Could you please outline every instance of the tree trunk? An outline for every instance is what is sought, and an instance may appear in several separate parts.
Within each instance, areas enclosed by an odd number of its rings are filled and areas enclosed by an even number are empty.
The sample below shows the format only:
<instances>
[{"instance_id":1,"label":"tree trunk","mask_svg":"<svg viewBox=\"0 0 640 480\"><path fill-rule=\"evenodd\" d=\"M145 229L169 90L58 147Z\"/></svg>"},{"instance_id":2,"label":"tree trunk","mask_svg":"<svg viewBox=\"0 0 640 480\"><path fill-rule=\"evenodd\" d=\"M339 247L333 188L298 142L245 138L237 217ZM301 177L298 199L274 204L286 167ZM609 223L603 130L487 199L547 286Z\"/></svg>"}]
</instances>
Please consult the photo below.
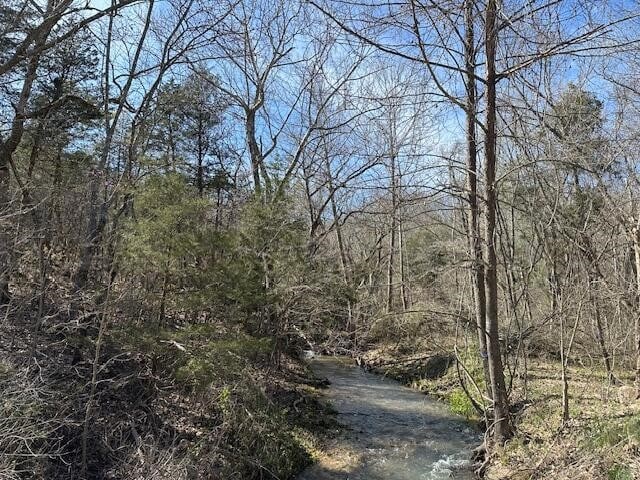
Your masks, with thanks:
<instances>
[{"instance_id":1,"label":"tree trunk","mask_svg":"<svg viewBox=\"0 0 640 480\"><path fill-rule=\"evenodd\" d=\"M249 150L252 175L254 184L254 191L258 197L262 194L260 175L260 169L262 161L261 151L256 139L255 111L247 108L245 112L246 118L246 124L245 126L246 130L247 142Z\"/></svg>"},{"instance_id":2,"label":"tree trunk","mask_svg":"<svg viewBox=\"0 0 640 480\"><path fill-rule=\"evenodd\" d=\"M640 229L640 225L635 228L633 235L633 243L635 263L636 283L636 307L638 311L636 314L634 323L635 359L635 376L636 398L640 398Z\"/></svg>"},{"instance_id":3,"label":"tree trunk","mask_svg":"<svg viewBox=\"0 0 640 480\"><path fill-rule=\"evenodd\" d=\"M106 213L103 219L101 215L104 209L98 201L100 190L100 182L109 158L109 152L114 132L114 125L118 118L114 118L112 123L109 109L111 53L114 18L115 13L111 13L109 18L105 56L105 66L103 74L104 86L103 126L105 135L104 143L101 154L99 165L91 171L89 186L89 207L86 238L80 254L80 264L74 276L74 289L76 293L82 290L87 284L98 241L101 235L102 229L106 223ZM122 101L127 100L124 96Z\"/></svg>"},{"instance_id":4,"label":"tree trunk","mask_svg":"<svg viewBox=\"0 0 640 480\"><path fill-rule=\"evenodd\" d=\"M569 386L567 372L567 365L565 364L564 347L564 322L561 318L561 342L560 340L561 348L561 357L562 367L561 371L562 383L562 415L564 424L570 420L569 403Z\"/></svg>"},{"instance_id":5,"label":"tree trunk","mask_svg":"<svg viewBox=\"0 0 640 480\"><path fill-rule=\"evenodd\" d=\"M394 309L394 303L395 290L394 286L395 276L395 268L394 264L395 260L397 221L397 202L396 179L396 161L395 156L392 152L390 160L391 190L391 222L389 242L389 253L387 269L387 285L386 312L391 313Z\"/></svg>"},{"instance_id":6,"label":"tree trunk","mask_svg":"<svg viewBox=\"0 0 640 480\"><path fill-rule=\"evenodd\" d=\"M349 289L351 285L351 273L349 269L347 254L341 225L340 224L332 177L328 152L325 152L325 160L328 178L327 183L329 190L329 199L335 227L336 234L336 238L338 245L341 270L345 288ZM352 347L355 348L357 341L357 327L354 312L354 306L350 294L347 303L347 331L349 335Z\"/></svg>"},{"instance_id":7,"label":"tree trunk","mask_svg":"<svg viewBox=\"0 0 640 480\"><path fill-rule=\"evenodd\" d=\"M167 115L168 129L168 145L169 171L175 173L177 169L176 168L177 153L176 152L176 143L172 120L172 115L170 111Z\"/></svg>"},{"instance_id":8,"label":"tree trunk","mask_svg":"<svg viewBox=\"0 0 640 480\"><path fill-rule=\"evenodd\" d=\"M592 286L596 283L596 275L590 274L588 276L588 288L589 300L594 309L594 321L596 329L596 335L607 376L607 380L610 384L617 382L612 369L611 358L606 344L605 333L605 328L603 324L599 301L594 294Z\"/></svg>"},{"instance_id":9,"label":"tree trunk","mask_svg":"<svg viewBox=\"0 0 640 480\"><path fill-rule=\"evenodd\" d=\"M465 42L466 88L467 99L466 124L467 158L467 190L469 209L468 236L470 253L472 257L472 275L479 353L483 367L485 383L488 395L492 397L488 360L486 334L486 306L485 271L481 240L478 203L478 193L477 180L478 176L477 157L477 142L476 123L477 107L475 71L474 19L473 0L466 0L465 7L466 37Z\"/></svg>"},{"instance_id":10,"label":"tree trunk","mask_svg":"<svg viewBox=\"0 0 640 480\"><path fill-rule=\"evenodd\" d=\"M400 271L400 280L401 296L403 311L404 312L411 308L411 304L407 287L406 283L405 260L405 244L403 224L401 219L398 226L398 240Z\"/></svg>"},{"instance_id":11,"label":"tree trunk","mask_svg":"<svg viewBox=\"0 0 640 480\"><path fill-rule=\"evenodd\" d=\"M205 153L203 133L204 127L201 113L198 116L197 148L197 160L196 183L197 189L200 197L204 197L204 159Z\"/></svg>"},{"instance_id":12,"label":"tree trunk","mask_svg":"<svg viewBox=\"0 0 640 480\"><path fill-rule=\"evenodd\" d=\"M561 292L562 292L555 251L555 244L556 238L553 232L551 236L553 244L548 255L551 266L549 278L549 282L551 298L551 311L553 315L558 314L560 318L560 352L561 370L562 392L562 412L563 422L567 422L570 418L569 409L569 386L567 370L567 355L565 342L566 329L564 312L560 311Z\"/></svg>"},{"instance_id":13,"label":"tree trunk","mask_svg":"<svg viewBox=\"0 0 640 480\"><path fill-rule=\"evenodd\" d=\"M164 324L166 313L166 300L168 280L168 274L165 272L163 277L161 295L159 308L157 320L157 325L160 329Z\"/></svg>"},{"instance_id":14,"label":"tree trunk","mask_svg":"<svg viewBox=\"0 0 640 480\"><path fill-rule=\"evenodd\" d=\"M342 230L338 217L337 206L333 194L331 194L330 202L331 202L332 213L334 217L336 236L339 250L341 269L345 288L349 289L351 284L351 278ZM353 348L356 344L356 324L353 309L353 303L349 294L347 302L347 328Z\"/></svg>"},{"instance_id":15,"label":"tree trunk","mask_svg":"<svg viewBox=\"0 0 640 480\"><path fill-rule=\"evenodd\" d=\"M569 386L567 372L567 362L565 350L565 326L564 315L561 311L560 316L560 345L562 390L562 412L563 422L567 422L570 418L569 407Z\"/></svg>"},{"instance_id":16,"label":"tree trunk","mask_svg":"<svg viewBox=\"0 0 640 480\"><path fill-rule=\"evenodd\" d=\"M488 360L493 398L494 416L494 439L498 444L502 444L512 435L508 401L505 384L499 337L498 300L496 241L496 218L497 200L496 183L497 145L496 115L497 111L496 96L497 77L495 72L497 37L497 13L496 0L488 0L485 13L486 77L486 122L485 155L486 207L485 211L486 245L487 252L486 283L487 306L486 311Z\"/></svg>"}]
</instances>

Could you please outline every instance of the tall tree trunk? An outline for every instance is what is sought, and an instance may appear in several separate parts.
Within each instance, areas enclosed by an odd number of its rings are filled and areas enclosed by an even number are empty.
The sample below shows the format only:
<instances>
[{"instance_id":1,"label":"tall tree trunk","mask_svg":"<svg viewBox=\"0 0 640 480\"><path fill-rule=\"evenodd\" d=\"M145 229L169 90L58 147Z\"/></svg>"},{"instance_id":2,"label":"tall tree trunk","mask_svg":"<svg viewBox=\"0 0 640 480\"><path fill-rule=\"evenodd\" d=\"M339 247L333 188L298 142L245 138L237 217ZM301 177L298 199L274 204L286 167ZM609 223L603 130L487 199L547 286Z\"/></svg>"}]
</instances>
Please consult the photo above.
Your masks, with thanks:
<instances>
[{"instance_id":1,"label":"tall tree trunk","mask_svg":"<svg viewBox=\"0 0 640 480\"><path fill-rule=\"evenodd\" d=\"M157 319L157 325L159 329L163 327L166 315L166 301L168 281L168 275L166 271L163 276L162 287L161 292L159 309Z\"/></svg>"},{"instance_id":2,"label":"tall tree trunk","mask_svg":"<svg viewBox=\"0 0 640 480\"><path fill-rule=\"evenodd\" d=\"M254 184L254 191L258 197L262 194L260 171L262 160L262 155L256 137L255 111L251 109L246 109L245 114L246 115L245 126L246 130L247 142L249 150L252 175Z\"/></svg>"},{"instance_id":3,"label":"tall tree trunk","mask_svg":"<svg viewBox=\"0 0 640 480\"><path fill-rule=\"evenodd\" d=\"M562 411L563 421L566 422L570 419L569 410L569 387L567 371L567 364L565 348L565 317L564 312L558 310L561 298L561 288L556 256L555 251L555 234L552 232L552 238L553 246L550 250L549 258L551 265L549 280L551 299L551 309L553 315L559 314L560 318L560 353L561 369L562 391Z\"/></svg>"},{"instance_id":4,"label":"tall tree trunk","mask_svg":"<svg viewBox=\"0 0 640 480\"><path fill-rule=\"evenodd\" d=\"M197 189L200 197L204 197L204 151L205 153L204 144L204 137L203 133L204 127L202 117L202 112L198 116L197 148L197 160L196 183Z\"/></svg>"},{"instance_id":5,"label":"tall tree trunk","mask_svg":"<svg viewBox=\"0 0 640 480\"><path fill-rule=\"evenodd\" d=\"M633 232L633 244L635 263L636 285L636 308L637 310L634 323L635 359L635 376L636 398L640 398L640 219L639 217L638 224Z\"/></svg>"},{"instance_id":6,"label":"tall tree trunk","mask_svg":"<svg viewBox=\"0 0 640 480\"><path fill-rule=\"evenodd\" d=\"M397 231L397 202L396 179L396 161L395 154L392 152L390 161L391 187L391 221L389 241L389 252L387 268L387 284L386 307L386 312L391 313L394 309L394 303L395 290L394 286L395 276L395 258Z\"/></svg>"},{"instance_id":7,"label":"tall tree trunk","mask_svg":"<svg viewBox=\"0 0 640 480\"><path fill-rule=\"evenodd\" d=\"M560 349L562 392L562 414L563 422L567 422L570 418L569 405L569 387L567 371L567 363L565 351L565 327L564 314L560 313Z\"/></svg>"},{"instance_id":8,"label":"tall tree trunk","mask_svg":"<svg viewBox=\"0 0 640 480\"><path fill-rule=\"evenodd\" d=\"M176 167L177 155L177 149L174 130L172 120L172 115L169 111L167 115L168 129L168 146L167 144L168 152L169 166L169 171L175 173L177 169Z\"/></svg>"},{"instance_id":9,"label":"tall tree trunk","mask_svg":"<svg viewBox=\"0 0 640 480\"><path fill-rule=\"evenodd\" d=\"M111 51L115 13L110 13L107 31L107 38L105 52L105 66L103 74L104 85L103 90L104 101L103 110L103 125L105 136L104 143L100 157L99 165L92 170L89 185L89 207L86 238L80 254L80 264L74 276L74 290L79 293L87 284L97 245L103 227L106 223L106 218L102 218L103 209L98 201L100 190L100 182L109 158L109 152L114 132L115 118L112 123L109 108L110 86ZM126 97L122 97L122 102L126 101Z\"/></svg>"},{"instance_id":10,"label":"tall tree trunk","mask_svg":"<svg viewBox=\"0 0 640 480\"><path fill-rule=\"evenodd\" d=\"M404 313L411 307L411 302L409 296L406 279L405 258L405 240L402 220L400 219L398 223L398 245L399 253L400 275L400 282L402 306Z\"/></svg>"},{"instance_id":11,"label":"tall tree trunk","mask_svg":"<svg viewBox=\"0 0 640 480\"><path fill-rule=\"evenodd\" d=\"M565 334L565 312L559 311L559 307L561 296L561 292L560 279L557 266L557 260L554 251L551 255L550 285L552 304L552 314L559 314L560 318L560 352L561 370L562 392L562 412L563 422L567 422L570 418L569 407L569 386L567 368L567 359ZM552 235L552 239L555 244L555 235Z\"/></svg>"},{"instance_id":12,"label":"tall tree trunk","mask_svg":"<svg viewBox=\"0 0 640 480\"><path fill-rule=\"evenodd\" d=\"M337 207L334 195L330 192L330 202L335 224L336 237L338 245L342 275L344 284L347 289L349 289L351 285L351 278L343 235L342 228L339 221ZM353 302L350 295L347 301L347 330L349 334L352 346L355 347L357 342L356 333L357 327L353 310L354 308ZM333 189L330 182L330 188L333 193Z\"/></svg>"},{"instance_id":13,"label":"tall tree trunk","mask_svg":"<svg viewBox=\"0 0 640 480\"><path fill-rule=\"evenodd\" d=\"M596 335L607 376L607 381L610 383L615 383L616 379L613 372L610 354L606 344L606 331L602 319L600 304L593 291L593 287L596 282L597 275L589 273L588 278L588 290L589 300L594 309L594 322L596 330Z\"/></svg>"},{"instance_id":14,"label":"tall tree trunk","mask_svg":"<svg viewBox=\"0 0 640 480\"><path fill-rule=\"evenodd\" d=\"M467 108L466 112L467 174L467 190L469 209L469 221L465 222L468 226L469 251L472 257L472 277L474 296L476 322L480 356L483 368L485 383L488 395L492 397L488 359L486 335L486 306L485 273L484 261L481 240L478 201L477 131L476 127L477 105L475 69L474 10L473 12L474 0L465 0L465 21L466 27L465 52Z\"/></svg>"},{"instance_id":15,"label":"tall tree trunk","mask_svg":"<svg viewBox=\"0 0 640 480\"><path fill-rule=\"evenodd\" d=\"M499 444L504 443L512 433L499 338L498 297L496 239L496 220L497 198L496 185L497 139L496 116L497 111L496 96L496 88L498 79L496 75L497 17L496 0L488 0L485 15L486 77L486 119L485 158L486 205L485 216L487 260L486 275L486 292L487 298L486 315L488 360L493 398L494 416L494 440Z\"/></svg>"},{"instance_id":16,"label":"tall tree trunk","mask_svg":"<svg viewBox=\"0 0 640 480\"><path fill-rule=\"evenodd\" d=\"M340 223L337 205L335 198L336 189L334 188L329 155L325 145L325 164L327 172L327 186L329 190L328 194L332 213L338 246L341 270L344 284L347 289L351 288L352 280L351 272L349 268L348 259L343 234L342 227ZM347 331L349 335L352 347L355 348L357 344L357 325L354 310L354 305L350 295L347 301Z\"/></svg>"}]
</instances>

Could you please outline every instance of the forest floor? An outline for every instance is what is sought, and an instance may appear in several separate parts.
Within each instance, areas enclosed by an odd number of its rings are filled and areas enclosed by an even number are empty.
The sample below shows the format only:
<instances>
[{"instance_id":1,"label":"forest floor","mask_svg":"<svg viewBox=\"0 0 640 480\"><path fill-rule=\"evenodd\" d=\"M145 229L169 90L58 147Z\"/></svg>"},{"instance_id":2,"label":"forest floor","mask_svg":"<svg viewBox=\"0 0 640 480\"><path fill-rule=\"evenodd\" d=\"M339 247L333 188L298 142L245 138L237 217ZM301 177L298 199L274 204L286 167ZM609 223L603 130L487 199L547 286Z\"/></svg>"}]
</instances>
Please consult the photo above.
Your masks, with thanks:
<instances>
[{"instance_id":1,"label":"forest floor","mask_svg":"<svg viewBox=\"0 0 640 480\"><path fill-rule=\"evenodd\" d=\"M607 381L604 370L598 367L575 364L569 367L570 420L563 423L561 398L562 384L558 361L544 358L529 359L526 387L523 378L516 375L513 379L510 397L513 408L515 435L504 447L493 451L486 477L492 480L535 480L539 479L604 480L627 480L640 479L640 402L635 399L632 376L622 371L616 373L619 383L611 386ZM405 351L399 352L397 346L384 345L370 350L363 355L361 362L376 372L387 375L446 402L454 413L465 415L471 421L480 421L479 416L461 389L455 361L451 361L442 375L435 375L426 367L432 358L446 358L442 351L430 350L428 346L416 349L409 356ZM478 365L474 365L471 356L461 353L465 366L478 385L482 388L481 371ZM472 383L467 381L469 390L474 391Z\"/></svg>"},{"instance_id":2,"label":"forest floor","mask_svg":"<svg viewBox=\"0 0 640 480\"><path fill-rule=\"evenodd\" d=\"M275 367L270 341L208 325L150 331L112 323L104 332L96 364L97 331L81 332L71 323L43 323L37 337L29 318L18 319L6 317L0 324L0 479L20 479L25 471L33 478L60 479L77 478L82 469L82 442L86 442L87 478L130 480L145 478L160 480L239 478L245 479L290 478L318 458L319 446L337 428L332 410L320 397L318 388L322 386L302 361L285 354Z\"/></svg>"}]
</instances>

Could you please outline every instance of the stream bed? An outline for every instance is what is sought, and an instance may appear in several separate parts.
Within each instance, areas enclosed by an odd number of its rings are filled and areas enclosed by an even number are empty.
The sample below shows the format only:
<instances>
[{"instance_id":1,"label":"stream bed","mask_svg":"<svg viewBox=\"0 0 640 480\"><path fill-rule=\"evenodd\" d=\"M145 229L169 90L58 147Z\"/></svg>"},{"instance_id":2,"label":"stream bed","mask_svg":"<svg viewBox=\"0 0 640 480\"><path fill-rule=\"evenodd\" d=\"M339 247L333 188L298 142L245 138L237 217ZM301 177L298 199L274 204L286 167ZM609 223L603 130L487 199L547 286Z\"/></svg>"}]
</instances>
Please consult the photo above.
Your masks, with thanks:
<instances>
[{"instance_id":1,"label":"stream bed","mask_svg":"<svg viewBox=\"0 0 640 480\"><path fill-rule=\"evenodd\" d=\"M469 460L472 449L481 443L481 434L461 418L450 413L447 406L425 395L382 376L366 372L353 364L350 360L332 357L319 357L310 361L311 367L318 377L327 377L331 383L325 394L337 412L339 422L347 427L345 432L336 438L332 449L334 458L323 459L300 474L296 480L442 480L447 479L468 480L473 478Z\"/></svg>"}]
</instances>

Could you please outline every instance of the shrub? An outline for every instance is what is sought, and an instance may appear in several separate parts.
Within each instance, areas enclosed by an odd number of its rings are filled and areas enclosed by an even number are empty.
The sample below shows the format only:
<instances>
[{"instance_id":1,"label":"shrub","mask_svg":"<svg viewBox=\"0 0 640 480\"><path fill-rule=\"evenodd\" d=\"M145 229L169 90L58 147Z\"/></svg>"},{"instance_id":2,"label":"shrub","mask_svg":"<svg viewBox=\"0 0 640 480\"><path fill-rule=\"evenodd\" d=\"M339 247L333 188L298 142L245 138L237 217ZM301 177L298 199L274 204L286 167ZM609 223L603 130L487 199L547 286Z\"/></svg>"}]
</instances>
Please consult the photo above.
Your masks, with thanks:
<instances>
[{"instance_id":1,"label":"shrub","mask_svg":"<svg viewBox=\"0 0 640 480\"><path fill-rule=\"evenodd\" d=\"M475 414L475 410L472 403L466 394L462 389L458 388L451 392L448 398L449 407L452 413L465 416L467 418L471 418Z\"/></svg>"},{"instance_id":2,"label":"shrub","mask_svg":"<svg viewBox=\"0 0 640 480\"><path fill-rule=\"evenodd\" d=\"M54 417L57 412L47 411L46 402L43 398L45 392L38 386L38 382L29 380L5 363L0 363L0 478L10 480L23 478L21 472L29 471L35 475L42 475L45 457L54 458L61 455L60 446L56 444L56 430L61 426L61 420Z\"/></svg>"}]
</instances>

